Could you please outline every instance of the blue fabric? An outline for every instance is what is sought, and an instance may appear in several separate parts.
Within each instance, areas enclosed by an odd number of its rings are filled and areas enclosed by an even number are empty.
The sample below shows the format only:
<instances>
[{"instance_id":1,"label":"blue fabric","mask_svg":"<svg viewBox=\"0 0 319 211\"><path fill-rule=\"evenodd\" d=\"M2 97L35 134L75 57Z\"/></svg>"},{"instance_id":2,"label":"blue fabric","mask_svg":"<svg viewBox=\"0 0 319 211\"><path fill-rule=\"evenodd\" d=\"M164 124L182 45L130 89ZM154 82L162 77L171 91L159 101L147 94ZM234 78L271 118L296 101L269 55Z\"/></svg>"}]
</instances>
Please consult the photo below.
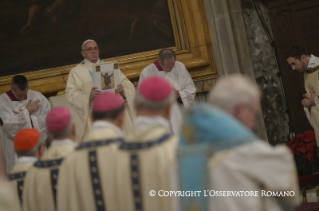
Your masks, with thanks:
<instances>
[{"instance_id":1,"label":"blue fabric","mask_svg":"<svg viewBox=\"0 0 319 211\"><path fill-rule=\"evenodd\" d=\"M215 153L249 143L257 140L256 136L249 130L243 126L237 120L216 108L206 104L200 104L192 107L185 113L183 126L178 149L177 154L179 165L178 175L179 177L181 191L201 191L200 196L192 197L180 197L182 210L195 209L199 211L205 211L209 210L207 200L209 198L204 196L204 190L209 190L208 179L208 173L207 169L210 156Z\"/></svg>"},{"instance_id":2,"label":"blue fabric","mask_svg":"<svg viewBox=\"0 0 319 211\"><path fill-rule=\"evenodd\" d=\"M93 78L93 72L89 70L88 70L91 77L92 81L94 81Z\"/></svg>"},{"instance_id":3,"label":"blue fabric","mask_svg":"<svg viewBox=\"0 0 319 211\"><path fill-rule=\"evenodd\" d=\"M208 189L207 173L206 171L207 165L208 149L206 145L201 144L197 145L185 146L179 147L177 154L179 162L179 171L180 191L185 191L183 192L190 191L201 191L201 195L196 195L196 197L180 197L181 203L181 210L190 210L192 209L201 211L208 210L207 205L207 197L203 197L203 190Z\"/></svg>"},{"instance_id":4,"label":"blue fabric","mask_svg":"<svg viewBox=\"0 0 319 211\"><path fill-rule=\"evenodd\" d=\"M193 107L188 110L184 118L184 123L182 128L182 132L179 144L183 146L195 144L209 144L210 150L214 153L231 148L244 144L249 143L257 139L253 132L246 128L240 123L235 119L227 114L212 106L207 104L201 104Z\"/></svg>"}]
</instances>

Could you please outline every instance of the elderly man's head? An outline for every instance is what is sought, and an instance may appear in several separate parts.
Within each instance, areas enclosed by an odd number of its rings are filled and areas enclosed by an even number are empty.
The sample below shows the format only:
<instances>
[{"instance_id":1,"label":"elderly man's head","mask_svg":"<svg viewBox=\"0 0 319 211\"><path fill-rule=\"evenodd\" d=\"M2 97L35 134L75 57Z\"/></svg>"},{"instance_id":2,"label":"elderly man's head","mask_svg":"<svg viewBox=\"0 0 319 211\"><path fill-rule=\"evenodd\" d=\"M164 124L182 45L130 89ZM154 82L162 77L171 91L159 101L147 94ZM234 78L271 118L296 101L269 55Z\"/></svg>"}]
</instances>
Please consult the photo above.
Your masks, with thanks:
<instances>
[{"instance_id":1,"label":"elderly man's head","mask_svg":"<svg viewBox=\"0 0 319 211\"><path fill-rule=\"evenodd\" d=\"M74 142L75 138L75 126L72 121L71 116L71 114L69 110L63 107L54 107L48 114L46 120L47 130L49 137L50 137L54 140L62 140L67 138L73 140Z\"/></svg>"},{"instance_id":2,"label":"elderly man's head","mask_svg":"<svg viewBox=\"0 0 319 211\"><path fill-rule=\"evenodd\" d=\"M30 156L34 157L39 158L43 155L44 147L41 143L40 137L40 133L37 130L29 128L28 128L20 130L15 136L14 139L14 145L15 153L16 151L18 157L26 156Z\"/></svg>"},{"instance_id":3,"label":"elderly man's head","mask_svg":"<svg viewBox=\"0 0 319 211\"><path fill-rule=\"evenodd\" d=\"M84 58L93 63L96 63L98 61L99 57L99 50L97 44L94 40L89 40L91 39L84 41L84 43L82 45L82 49L81 53Z\"/></svg>"},{"instance_id":4,"label":"elderly man's head","mask_svg":"<svg viewBox=\"0 0 319 211\"><path fill-rule=\"evenodd\" d=\"M159 115L169 120L170 113L170 109L172 105L175 100L174 93L172 92L172 88L168 81L160 77L156 76L146 78L144 81L142 81L137 90L135 101L135 105L138 115L151 116Z\"/></svg>"},{"instance_id":5,"label":"elderly man's head","mask_svg":"<svg viewBox=\"0 0 319 211\"><path fill-rule=\"evenodd\" d=\"M226 112L233 116L241 122L245 126L250 129L254 127L256 123L256 117L260 110L260 100L261 94L259 89L255 82L244 76L236 74L224 77L219 79L214 87L209 94L209 102L218 107L222 109Z\"/></svg>"},{"instance_id":6,"label":"elderly man's head","mask_svg":"<svg viewBox=\"0 0 319 211\"><path fill-rule=\"evenodd\" d=\"M124 101L122 97L116 94L110 92L106 92L97 96L93 103L91 117L93 121L97 121L99 120L106 121L118 126L120 128L122 128L124 123L124 119L125 105Z\"/></svg>"},{"instance_id":7,"label":"elderly man's head","mask_svg":"<svg viewBox=\"0 0 319 211\"><path fill-rule=\"evenodd\" d=\"M159 63L164 71L166 72L170 72L174 67L175 66L176 56L174 51L170 49L164 49L159 52L158 59Z\"/></svg>"}]
</instances>

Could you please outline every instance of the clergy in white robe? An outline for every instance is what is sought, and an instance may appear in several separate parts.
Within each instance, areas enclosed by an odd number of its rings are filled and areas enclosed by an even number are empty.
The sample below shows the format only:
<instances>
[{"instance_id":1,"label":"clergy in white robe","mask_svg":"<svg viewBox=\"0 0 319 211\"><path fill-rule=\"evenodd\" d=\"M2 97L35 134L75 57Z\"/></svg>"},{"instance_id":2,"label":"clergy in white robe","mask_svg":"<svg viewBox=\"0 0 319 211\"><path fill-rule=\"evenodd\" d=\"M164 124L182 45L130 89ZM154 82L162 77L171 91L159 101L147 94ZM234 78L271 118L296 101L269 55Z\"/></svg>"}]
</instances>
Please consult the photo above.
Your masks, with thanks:
<instances>
[{"instance_id":1,"label":"clergy in white robe","mask_svg":"<svg viewBox=\"0 0 319 211\"><path fill-rule=\"evenodd\" d=\"M13 142L13 138L18 131L24 128L33 128L38 130L41 135L41 140L43 144L47 137L46 130L46 126L45 119L47 114L51 108L50 104L48 101L41 93L34 91L28 89L28 82L26 78L22 75L17 75L12 78L11 90L1 95L0 96L0 116L3 122L2 130L3 144L3 148L8 172L14 165L16 161L16 155L14 151Z\"/></svg>"},{"instance_id":2,"label":"clergy in white robe","mask_svg":"<svg viewBox=\"0 0 319 211\"><path fill-rule=\"evenodd\" d=\"M126 138L124 143L120 145L119 150L115 157L116 165L116 174L114 180L116 184L118 194L119 210L132 211L141 210L164 211L170 211L174 210L174 206L173 197L161 197L157 194L163 194L163 191L170 191L174 189L170 180L171 176L170 170L175 161L175 152L177 144L177 137L171 134L168 118L169 119L171 107L175 100L174 94L169 83L160 77L149 77L140 84L138 88L136 100L137 116L134 122L135 130L130 133ZM150 196L150 191L155 191L155 197Z\"/></svg>"},{"instance_id":3,"label":"clergy in white robe","mask_svg":"<svg viewBox=\"0 0 319 211\"><path fill-rule=\"evenodd\" d=\"M23 211L56 211L56 204L57 184L60 166L64 158L73 151L77 144L75 142L75 127L71 119L71 114L66 108L60 107L55 107L47 116L46 122L48 130L48 134L52 139L51 145L46 154L38 161L30 168L25 179L23 194Z\"/></svg>"},{"instance_id":4,"label":"clergy in white robe","mask_svg":"<svg viewBox=\"0 0 319 211\"><path fill-rule=\"evenodd\" d=\"M279 146L273 147L255 137L251 130L255 126L258 113L260 112L260 91L255 82L246 77L236 74L220 78L209 94L208 99L211 104L222 110L220 113L216 109L208 115L204 112L200 112L203 108L198 107L193 113L189 112L188 124L192 125L193 131L191 136L185 132L184 135L186 142L197 141L209 143L212 155L209 159L208 166L208 176L210 183L209 190L222 191L257 191L259 195L232 197L209 197L209 204L212 210L270 210L291 210L300 203L299 192L296 170L292 154L286 146ZM187 132L186 128L182 130ZM279 194L277 197L273 195Z\"/></svg>"},{"instance_id":5,"label":"clergy in white robe","mask_svg":"<svg viewBox=\"0 0 319 211\"><path fill-rule=\"evenodd\" d=\"M97 95L100 94L100 91L93 87L92 76L93 78L93 63L100 63L99 54L99 50L96 42L92 40L88 40L83 43L82 48L82 55L84 58L84 60L70 71L66 87L66 94L70 104L81 120L80 122L76 123L77 129L77 142L82 141L86 134L90 131L91 123L90 117L91 104ZM120 84L115 91L117 95L118 93L125 98L125 119L123 127L124 133L132 129L133 120L135 117L135 111L133 105L133 101L135 97L135 88L128 78L120 71Z\"/></svg>"},{"instance_id":6,"label":"clergy in white robe","mask_svg":"<svg viewBox=\"0 0 319 211\"><path fill-rule=\"evenodd\" d=\"M203 104L192 107L185 115L183 130L178 151L179 165L179 178L181 182L180 191L201 191L201 196L192 199L186 198L181 198L182 204L182 210L195 209L199 211L217 211L221 210L226 211L258 210L273 211L278 211L293 210L300 202L299 190L295 166L291 152L285 145L273 147L257 138L252 132L234 118L217 108L210 105Z\"/></svg>"},{"instance_id":7,"label":"clergy in white robe","mask_svg":"<svg viewBox=\"0 0 319 211\"><path fill-rule=\"evenodd\" d=\"M11 170L9 174L8 173L8 178L12 184L13 184L17 199L20 203L20 207L22 211L22 206L23 200L22 196L24 185L24 180L28 170L42 155L44 150L44 147L40 139L40 134L37 130L33 129L23 129L18 132L14 138L14 149L18 156L17 162Z\"/></svg>"},{"instance_id":8,"label":"clergy in white robe","mask_svg":"<svg viewBox=\"0 0 319 211\"><path fill-rule=\"evenodd\" d=\"M139 84L146 78L150 76L160 76L164 78L169 81L174 90L176 94L177 101L173 104L170 118L170 122L174 135L179 133L182 121L183 111L187 108L194 102L196 93L196 89L193 81L188 71L183 63L176 61L176 57L175 52L170 49L164 49L159 52L158 59L154 62L143 69L140 75Z\"/></svg>"},{"instance_id":9,"label":"clergy in white robe","mask_svg":"<svg viewBox=\"0 0 319 211\"><path fill-rule=\"evenodd\" d=\"M15 194L14 189L15 188L11 183L6 180L2 178L0 178L0 210L3 211L20 211L19 202Z\"/></svg>"},{"instance_id":10,"label":"clergy in white robe","mask_svg":"<svg viewBox=\"0 0 319 211\"><path fill-rule=\"evenodd\" d=\"M16 196L15 189L14 185L6 180L6 171L5 164L2 147L2 142L0 142L0 190L0 210L3 211L18 211L20 210L18 197Z\"/></svg>"},{"instance_id":11,"label":"clergy in white robe","mask_svg":"<svg viewBox=\"0 0 319 211\"><path fill-rule=\"evenodd\" d=\"M303 99L301 103L304 108L304 110L309 121L315 132L316 138L317 147L319 147L319 97L317 93L319 92L319 57L317 57L312 54L308 54L304 49L299 46L294 46L287 52L286 57L287 62L291 66L293 70L303 73L304 79L304 86L307 93L303 95Z\"/></svg>"},{"instance_id":12,"label":"clergy in white robe","mask_svg":"<svg viewBox=\"0 0 319 211\"><path fill-rule=\"evenodd\" d=\"M123 142L123 133L121 128L124 121L124 102L122 98L112 93L103 93L96 98L92 106L92 117L93 121L92 128L84 140L74 152L64 160L60 170L58 185L57 207L59 211L72 211L119 210L117 188L114 180L116 163L115 153L120 142Z\"/></svg>"}]
</instances>

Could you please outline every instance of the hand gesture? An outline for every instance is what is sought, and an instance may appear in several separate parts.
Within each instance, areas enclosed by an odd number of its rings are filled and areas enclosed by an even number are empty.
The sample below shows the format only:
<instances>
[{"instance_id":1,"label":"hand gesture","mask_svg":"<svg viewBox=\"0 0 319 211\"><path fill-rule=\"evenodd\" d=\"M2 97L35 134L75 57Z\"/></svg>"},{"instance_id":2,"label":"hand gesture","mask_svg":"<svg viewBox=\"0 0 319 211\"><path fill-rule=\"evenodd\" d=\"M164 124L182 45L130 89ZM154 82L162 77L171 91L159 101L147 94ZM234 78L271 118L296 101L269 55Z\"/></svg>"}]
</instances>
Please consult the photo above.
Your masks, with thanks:
<instances>
[{"instance_id":1,"label":"hand gesture","mask_svg":"<svg viewBox=\"0 0 319 211\"><path fill-rule=\"evenodd\" d=\"M173 88L172 89L172 90L174 93L176 97L177 100L180 96L179 91Z\"/></svg>"},{"instance_id":2,"label":"hand gesture","mask_svg":"<svg viewBox=\"0 0 319 211\"><path fill-rule=\"evenodd\" d=\"M122 84L119 84L115 90L115 94L119 94L123 96L125 95L124 90L124 88Z\"/></svg>"},{"instance_id":3,"label":"hand gesture","mask_svg":"<svg viewBox=\"0 0 319 211\"><path fill-rule=\"evenodd\" d=\"M101 94L101 93L100 89L99 91L97 87L92 87L89 98L90 105L96 97L100 94Z\"/></svg>"},{"instance_id":4,"label":"hand gesture","mask_svg":"<svg viewBox=\"0 0 319 211\"><path fill-rule=\"evenodd\" d=\"M30 114L40 109L40 100L36 100L34 101L30 100L26 107L27 111L28 109L29 114Z\"/></svg>"},{"instance_id":5,"label":"hand gesture","mask_svg":"<svg viewBox=\"0 0 319 211\"><path fill-rule=\"evenodd\" d=\"M303 106L308 108L314 106L315 104L315 99L314 101L315 95L313 91L311 91L311 95L309 97L304 94L303 96L304 98L301 102Z\"/></svg>"},{"instance_id":6,"label":"hand gesture","mask_svg":"<svg viewBox=\"0 0 319 211\"><path fill-rule=\"evenodd\" d=\"M20 111L17 111L13 110L14 115L16 115L20 113Z\"/></svg>"},{"instance_id":7,"label":"hand gesture","mask_svg":"<svg viewBox=\"0 0 319 211\"><path fill-rule=\"evenodd\" d=\"M19 111L17 111L13 110L14 115L18 114L24 110L21 108L20 107Z\"/></svg>"}]
</instances>

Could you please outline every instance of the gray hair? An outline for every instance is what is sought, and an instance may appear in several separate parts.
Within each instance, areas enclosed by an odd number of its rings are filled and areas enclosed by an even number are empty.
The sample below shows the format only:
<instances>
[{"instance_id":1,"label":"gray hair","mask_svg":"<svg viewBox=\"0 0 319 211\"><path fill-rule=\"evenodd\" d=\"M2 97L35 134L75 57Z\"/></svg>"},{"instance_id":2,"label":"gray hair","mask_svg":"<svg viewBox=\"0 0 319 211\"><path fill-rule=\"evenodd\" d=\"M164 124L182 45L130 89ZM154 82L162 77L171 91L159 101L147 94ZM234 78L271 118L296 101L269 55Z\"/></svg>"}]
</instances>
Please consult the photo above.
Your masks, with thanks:
<instances>
[{"instance_id":1,"label":"gray hair","mask_svg":"<svg viewBox=\"0 0 319 211\"><path fill-rule=\"evenodd\" d=\"M172 60L172 59L176 60L176 56L175 52L171 49L163 49L159 52L158 56L158 60L161 65L165 64L164 63L164 60Z\"/></svg>"},{"instance_id":2,"label":"gray hair","mask_svg":"<svg viewBox=\"0 0 319 211\"><path fill-rule=\"evenodd\" d=\"M174 102L175 100L175 96L173 92L171 92L171 93L166 99L161 101L157 101L157 102L149 100L144 97L138 92L137 91L135 100L136 104L137 110L145 108L154 111L159 111L165 109L169 104Z\"/></svg>"},{"instance_id":3,"label":"gray hair","mask_svg":"<svg viewBox=\"0 0 319 211\"><path fill-rule=\"evenodd\" d=\"M86 43L92 41L96 43L96 44L98 43L94 40L90 39L86 40L85 40L82 45L81 48L83 50L85 50L84 47Z\"/></svg>"},{"instance_id":4,"label":"gray hair","mask_svg":"<svg viewBox=\"0 0 319 211\"><path fill-rule=\"evenodd\" d=\"M16 153L18 157L25 156L30 156L35 157L35 156L39 149L41 144L42 144L40 138L39 139L37 143L32 149L25 151L21 151L15 150Z\"/></svg>"},{"instance_id":5,"label":"gray hair","mask_svg":"<svg viewBox=\"0 0 319 211\"><path fill-rule=\"evenodd\" d=\"M238 104L243 103L253 104L256 100L260 100L261 94L260 90L256 83L249 78L245 76L239 74L235 74L220 78L217 82L215 86L210 92L208 97L208 101L213 104L227 111L232 111Z\"/></svg>"},{"instance_id":6,"label":"gray hair","mask_svg":"<svg viewBox=\"0 0 319 211\"><path fill-rule=\"evenodd\" d=\"M68 126L63 130L59 132L52 132L48 130L47 132L48 132L49 137L50 137L54 140L61 140L69 136L72 132L72 128L73 124L72 120L71 120Z\"/></svg>"}]
</instances>

